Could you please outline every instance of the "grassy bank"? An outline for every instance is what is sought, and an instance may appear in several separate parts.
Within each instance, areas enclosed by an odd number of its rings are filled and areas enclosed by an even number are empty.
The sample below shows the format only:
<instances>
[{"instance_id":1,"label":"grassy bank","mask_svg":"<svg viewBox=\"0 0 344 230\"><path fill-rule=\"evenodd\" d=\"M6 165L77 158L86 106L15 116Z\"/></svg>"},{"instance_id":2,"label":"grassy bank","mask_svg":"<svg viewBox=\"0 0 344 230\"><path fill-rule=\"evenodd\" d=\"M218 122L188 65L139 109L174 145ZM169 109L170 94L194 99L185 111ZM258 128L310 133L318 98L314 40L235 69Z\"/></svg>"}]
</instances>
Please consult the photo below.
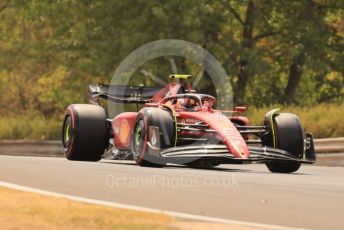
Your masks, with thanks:
<instances>
[{"instance_id":1,"label":"grassy bank","mask_svg":"<svg viewBox=\"0 0 344 230\"><path fill-rule=\"evenodd\" d=\"M60 139L61 133L61 128L62 124L61 119L57 118L45 118L44 116L37 114L33 114L16 114L5 116L0 116L0 139L17 139L40 140L55 140Z\"/></svg>"},{"instance_id":2,"label":"grassy bank","mask_svg":"<svg viewBox=\"0 0 344 230\"><path fill-rule=\"evenodd\" d=\"M339 105L331 104L324 104L312 107L285 107L278 105L261 108L248 107L246 115L250 118L252 124L262 124L265 113L271 109L276 108L280 108L282 112L289 112L296 113L300 118L305 131L313 133L316 138L339 137L344 135L344 103ZM40 140L48 139L53 140L60 139L60 135L62 122L62 118L45 118L40 114L30 112L32 113L19 114L15 114L4 116L0 116L0 139L19 139Z\"/></svg>"},{"instance_id":3,"label":"grassy bank","mask_svg":"<svg viewBox=\"0 0 344 230\"><path fill-rule=\"evenodd\" d=\"M344 136L344 103L342 104L325 104L319 105L312 107L286 107L279 105L262 108L252 108L248 107L247 115L248 115L250 119L252 124L262 124L265 113L274 108L279 108L283 112L289 112L297 114L300 118L302 124L304 128L305 132L312 132L315 138L342 137Z\"/></svg>"}]
</instances>

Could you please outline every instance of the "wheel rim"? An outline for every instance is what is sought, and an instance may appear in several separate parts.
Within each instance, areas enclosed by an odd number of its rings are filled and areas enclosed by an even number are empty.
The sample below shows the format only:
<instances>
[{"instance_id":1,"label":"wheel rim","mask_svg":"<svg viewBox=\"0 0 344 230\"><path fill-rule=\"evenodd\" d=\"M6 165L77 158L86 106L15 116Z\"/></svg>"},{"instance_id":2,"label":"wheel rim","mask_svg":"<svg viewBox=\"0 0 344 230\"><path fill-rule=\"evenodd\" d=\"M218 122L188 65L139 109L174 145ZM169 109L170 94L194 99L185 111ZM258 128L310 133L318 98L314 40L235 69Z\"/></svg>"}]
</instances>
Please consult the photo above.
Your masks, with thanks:
<instances>
[{"instance_id":1,"label":"wheel rim","mask_svg":"<svg viewBox=\"0 0 344 230\"><path fill-rule=\"evenodd\" d=\"M70 137L72 137L71 132L72 131L71 126L72 122L71 121L71 117L69 116L67 116L65 120L65 121L63 129L63 144L65 148L68 148L70 142L72 138Z\"/></svg>"},{"instance_id":2,"label":"wheel rim","mask_svg":"<svg viewBox=\"0 0 344 230\"><path fill-rule=\"evenodd\" d=\"M136 126L135 129L134 147L134 153L136 157L140 157L139 156L143 149L145 140L145 135L144 122L142 119L138 121Z\"/></svg>"}]
</instances>

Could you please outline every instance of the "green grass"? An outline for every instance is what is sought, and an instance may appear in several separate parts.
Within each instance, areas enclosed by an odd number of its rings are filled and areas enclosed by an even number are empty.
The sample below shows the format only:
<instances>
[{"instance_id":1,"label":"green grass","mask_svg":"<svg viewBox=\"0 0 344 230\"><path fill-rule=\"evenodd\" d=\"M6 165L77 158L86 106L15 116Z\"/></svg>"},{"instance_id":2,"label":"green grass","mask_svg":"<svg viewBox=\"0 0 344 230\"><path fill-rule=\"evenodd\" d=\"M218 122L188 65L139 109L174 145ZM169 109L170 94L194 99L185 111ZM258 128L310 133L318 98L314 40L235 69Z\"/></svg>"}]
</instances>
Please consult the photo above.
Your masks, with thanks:
<instances>
[{"instance_id":1,"label":"green grass","mask_svg":"<svg viewBox=\"0 0 344 230\"><path fill-rule=\"evenodd\" d=\"M340 104L323 104L312 107L297 107L293 106L289 107L285 107L280 105L271 106L263 108L248 108L247 114L250 119L252 124L262 124L265 113L274 108L280 108L282 112L289 112L294 113L298 115L304 128L304 132L312 132L315 138L340 137L344 137L344 103Z\"/></svg>"},{"instance_id":2,"label":"green grass","mask_svg":"<svg viewBox=\"0 0 344 230\"><path fill-rule=\"evenodd\" d=\"M61 133L60 135L62 123L60 119L54 118L45 118L41 115L33 115L31 114L27 115L0 116L0 139L16 139L39 140L56 140L60 139Z\"/></svg>"},{"instance_id":3,"label":"green grass","mask_svg":"<svg viewBox=\"0 0 344 230\"><path fill-rule=\"evenodd\" d=\"M291 112L297 114L300 118L305 131L313 133L314 137L318 138L335 137L340 137L344 136L344 103L340 104L324 104L311 107L297 107L293 106L289 107L284 107L280 105L270 106L263 108L248 107L248 110L246 114L250 119L252 124L262 124L265 113L274 108L280 108L282 112ZM62 117L58 118L46 118L38 113L36 112L30 112L23 114L15 114L3 116L0 116L0 139L17 139L40 140L59 140L61 135Z\"/></svg>"}]
</instances>

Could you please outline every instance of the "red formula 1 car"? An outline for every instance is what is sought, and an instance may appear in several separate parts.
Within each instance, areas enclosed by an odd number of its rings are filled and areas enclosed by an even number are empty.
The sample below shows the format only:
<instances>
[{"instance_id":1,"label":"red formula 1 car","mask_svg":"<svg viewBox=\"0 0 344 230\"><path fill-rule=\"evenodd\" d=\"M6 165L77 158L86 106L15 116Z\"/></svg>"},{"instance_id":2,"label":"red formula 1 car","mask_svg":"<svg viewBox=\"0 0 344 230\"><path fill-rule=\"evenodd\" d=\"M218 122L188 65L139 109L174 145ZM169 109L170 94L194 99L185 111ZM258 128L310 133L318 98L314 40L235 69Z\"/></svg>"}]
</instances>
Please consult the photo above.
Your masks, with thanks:
<instances>
[{"instance_id":1,"label":"red formula 1 car","mask_svg":"<svg viewBox=\"0 0 344 230\"><path fill-rule=\"evenodd\" d=\"M306 133L306 144L304 144L304 133L297 116L290 113L278 113L278 110L272 110L265 115L264 124L259 126L253 126L249 124L249 118L240 115L245 111L245 107L235 107L234 111L223 111L214 109L216 100L213 96L195 93L186 82L190 75L171 75L169 84L161 89L141 86L137 87L106 85L98 84L89 86L89 96L91 104L72 104L67 109L63 124L62 138L65 154L68 160L93 161L99 161L106 150L111 151L115 150L131 156L139 165L144 166L162 167L167 163L176 163L198 168L207 168L228 163L243 163L252 162L265 163L271 172L277 172L288 173L297 171L302 163L311 164L315 162L315 155L312 134ZM107 113L99 103L100 98L117 103L129 103L144 104L143 108L137 112L124 112L111 119L107 117Z\"/></svg>"}]
</instances>

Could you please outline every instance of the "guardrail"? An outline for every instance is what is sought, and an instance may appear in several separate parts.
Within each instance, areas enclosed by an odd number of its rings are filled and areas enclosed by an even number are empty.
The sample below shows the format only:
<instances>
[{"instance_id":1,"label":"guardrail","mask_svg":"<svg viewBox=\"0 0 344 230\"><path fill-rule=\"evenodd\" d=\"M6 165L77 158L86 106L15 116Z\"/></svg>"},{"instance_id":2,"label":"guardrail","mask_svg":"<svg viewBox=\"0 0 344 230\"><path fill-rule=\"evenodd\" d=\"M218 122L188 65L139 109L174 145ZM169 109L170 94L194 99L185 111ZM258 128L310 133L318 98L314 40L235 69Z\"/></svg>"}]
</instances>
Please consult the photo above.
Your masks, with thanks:
<instances>
[{"instance_id":1,"label":"guardrail","mask_svg":"<svg viewBox=\"0 0 344 230\"><path fill-rule=\"evenodd\" d=\"M314 144L316 153L344 153L344 137L339 137L341 138L332 138L316 139L314 140Z\"/></svg>"},{"instance_id":2,"label":"guardrail","mask_svg":"<svg viewBox=\"0 0 344 230\"><path fill-rule=\"evenodd\" d=\"M63 151L61 141L38 141L16 140L0 140L0 155L17 155L40 156L56 156L63 157ZM322 154L323 153L344 153L344 137L339 138L335 138L317 139L314 140L315 149L316 153Z\"/></svg>"}]
</instances>

